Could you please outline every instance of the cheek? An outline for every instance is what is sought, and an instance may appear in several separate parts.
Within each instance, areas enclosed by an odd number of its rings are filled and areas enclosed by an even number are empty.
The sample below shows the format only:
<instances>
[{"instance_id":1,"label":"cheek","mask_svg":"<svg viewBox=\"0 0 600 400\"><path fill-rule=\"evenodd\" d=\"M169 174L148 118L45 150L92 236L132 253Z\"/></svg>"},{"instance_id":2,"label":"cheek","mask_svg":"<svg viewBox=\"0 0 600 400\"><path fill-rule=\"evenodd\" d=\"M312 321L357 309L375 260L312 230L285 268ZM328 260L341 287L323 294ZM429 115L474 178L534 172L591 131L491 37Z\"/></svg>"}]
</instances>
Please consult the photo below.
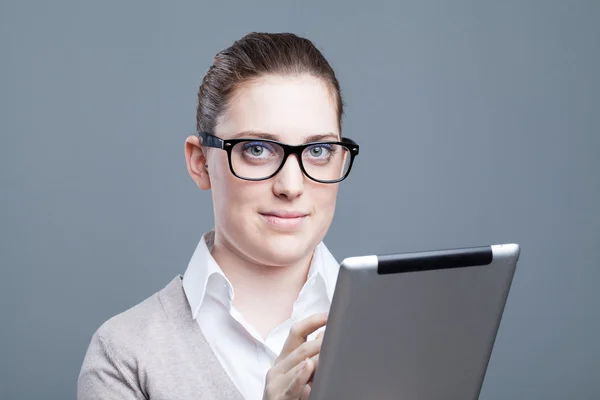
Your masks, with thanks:
<instances>
[{"instance_id":1,"label":"cheek","mask_svg":"<svg viewBox=\"0 0 600 400\"><path fill-rule=\"evenodd\" d=\"M336 203L338 190L338 185L330 185L326 186L320 187L315 188L313 197L314 201L314 206L318 214L321 214L321 217L329 220L333 218L333 214L335 210Z\"/></svg>"},{"instance_id":2,"label":"cheek","mask_svg":"<svg viewBox=\"0 0 600 400\"><path fill-rule=\"evenodd\" d=\"M221 167L217 176L212 183L213 202L216 213L216 217L224 228L232 224L243 224L242 217L253 214L251 212L257 203L256 199L260 197L260 193L265 191L260 184L241 180L230 173L228 165L224 163Z\"/></svg>"},{"instance_id":3,"label":"cheek","mask_svg":"<svg viewBox=\"0 0 600 400\"><path fill-rule=\"evenodd\" d=\"M211 186L214 196L215 205L227 208L229 203L234 203L239 201L239 197L244 195L244 182L232 174L229 167L226 155L223 153L214 166L216 168L211 175Z\"/></svg>"},{"instance_id":4,"label":"cheek","mask_svg":"<svg viewBox=\"0 0 600 400\"><path fill-rule=\"evenodd\" d=\"M242 196L244 192L240 187L242 182L230 173L227 161L218 164L211 175L211 188L216 217L220 223L225 222L227 216L231 214L235 214L243 202Z\"/></svg>"}]
</instances>

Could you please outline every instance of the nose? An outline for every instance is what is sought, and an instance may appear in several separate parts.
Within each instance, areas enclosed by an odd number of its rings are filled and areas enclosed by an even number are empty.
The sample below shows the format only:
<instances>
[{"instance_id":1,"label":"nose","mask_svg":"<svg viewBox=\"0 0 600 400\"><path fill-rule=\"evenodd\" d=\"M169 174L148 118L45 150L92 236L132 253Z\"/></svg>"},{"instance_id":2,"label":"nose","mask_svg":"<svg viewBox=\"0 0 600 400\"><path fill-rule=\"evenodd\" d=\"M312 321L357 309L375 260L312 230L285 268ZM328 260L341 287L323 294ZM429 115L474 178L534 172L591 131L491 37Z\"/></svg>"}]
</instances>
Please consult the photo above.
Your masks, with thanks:
<instances>
[{"instance_id":1,"label":"nose","mask_svg":"<svg viewBox=\"0 0 600 400\"><path fill-rule=\"evenodd\" d=\"M282 168L274 178L273 191L276 196L281 197L285 197L288 199L293 199L299 197L304 192L304 174L303 174L296 155L290 155Z\"/></svg>"}]
</instances>

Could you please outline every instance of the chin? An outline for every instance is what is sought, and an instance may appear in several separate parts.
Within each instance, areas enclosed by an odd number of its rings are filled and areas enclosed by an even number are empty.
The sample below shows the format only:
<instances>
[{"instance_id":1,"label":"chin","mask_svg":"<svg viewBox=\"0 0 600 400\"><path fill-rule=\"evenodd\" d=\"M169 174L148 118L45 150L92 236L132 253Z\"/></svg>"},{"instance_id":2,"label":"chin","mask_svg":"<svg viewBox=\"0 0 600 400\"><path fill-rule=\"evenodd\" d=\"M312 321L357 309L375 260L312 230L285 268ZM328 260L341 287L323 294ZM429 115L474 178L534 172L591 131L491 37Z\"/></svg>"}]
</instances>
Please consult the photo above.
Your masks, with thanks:
<instances>
[{"instance_id":1,"label":"chin","mask_svg":"<svg viewBox=\"0 0 600 400\"><path fill-rule=\"evenodd\" d=\"M271 234L263 237L259 246L263 248L262 256L266 258L265 263L284 266L293 264L312 254L316 246L304 235L300 234L295 235L285 234Z\"/></svg>"}]
</instances>

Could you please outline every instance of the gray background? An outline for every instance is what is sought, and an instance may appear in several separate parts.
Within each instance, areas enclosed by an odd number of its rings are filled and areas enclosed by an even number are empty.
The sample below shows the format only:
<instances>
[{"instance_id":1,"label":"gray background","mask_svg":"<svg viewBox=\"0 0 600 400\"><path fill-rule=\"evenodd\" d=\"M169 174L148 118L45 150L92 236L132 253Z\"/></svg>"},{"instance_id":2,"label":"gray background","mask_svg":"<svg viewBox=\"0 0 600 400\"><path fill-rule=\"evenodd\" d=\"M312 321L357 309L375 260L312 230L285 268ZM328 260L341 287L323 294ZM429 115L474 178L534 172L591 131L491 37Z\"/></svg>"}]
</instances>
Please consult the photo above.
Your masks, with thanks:
<instances>
[{"instance_id":1,"label":"gray background","mask_svg":"<svg viewBox=\"0 0 600 400\"><path fill-rule=\"evenodd\" d=\"M338 1L322 2L185 2L121 1L83 2L3 1L0 7L0 266L1 342L0 399L74 399L76 379L91 334L104 320L146 298L184 270L201 234L213 225L210 193L197 190L184 168L184 138L195 130L196 91L215 53L249 31L290 31L310 37L323 51L339 74L347 105L344 133L361 143L361 153L350 178L342 185L337 213L326 242L336 257L509 242L521 243L523 252L483 389L481 399L600 399L600 178L600 1L402 1L395 4Z\"/></svg>"}]
</instances>

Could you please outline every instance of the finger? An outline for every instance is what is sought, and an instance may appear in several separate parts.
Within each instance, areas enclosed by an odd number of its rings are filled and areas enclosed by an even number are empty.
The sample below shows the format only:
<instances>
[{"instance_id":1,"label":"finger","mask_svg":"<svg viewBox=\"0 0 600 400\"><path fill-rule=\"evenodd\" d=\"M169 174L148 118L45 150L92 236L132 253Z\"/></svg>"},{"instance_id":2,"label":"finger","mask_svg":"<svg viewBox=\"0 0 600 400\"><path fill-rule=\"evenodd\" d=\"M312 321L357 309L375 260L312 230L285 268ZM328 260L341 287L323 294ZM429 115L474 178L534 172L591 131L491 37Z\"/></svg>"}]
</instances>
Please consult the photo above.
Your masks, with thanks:
<instances>
[{"instance_id":1,"label":"finger","mask_svg":"<svg viewBox=\"0 0 600 400\"><path fill-rule=\"evenodd\" d=\"M320 349L318 354L312 357L312 359L315 365L315 373L318 368L319 362ZM323 330L317 335L317 339L319 339L322 341L323 341L325 330ZM314 378L314 374L313 372L313 376ZM311 376L311 380L312 382L312 378ZM322 343L321 346L322 348Z\"/></svg>"},{"instance_id":2,"label":"finger","mask_svg":"<svg viewBox=\"0 0 600 400\"><path fill-rule=\"evenodd\" d=\"M317 313L319 314L314 314L304 319L297 323L292 327L278 359L280 360L285 358L303 343L306 342L307 338L310 334L326 324L328 313Z\"/></svg>"},{"instance_id":3,"label":"finger","mask_svg":"<svg viewBox=\"0 0 600 400\"><path fill-rule=\"evenodd\" d=\"M324 335L325 331L323 330L317 335L316 339L322 339Z\"/></svg>"},{"instance_id":4,"label":"finger","mask_svg":"<svg viewBox=\"0 0 600 400\"><path fill-rule=\"evenodd\" d=\"M314 369L312 374L308 381L308 386L312 387L314 380L315 375L317 372L319 364L319 355L318 355L311 357L311 359L314 365Z\"/></svg>"},{"instance_id":5,"label":"finger","mask_svg":"<svg viewBox=\"0 0 600 400\"><path fill-rule=\"evenodd\" d=\"M306 384L308 385L304 386L300 400L309 400L310 398L311 388L310 384Z\"/></svg>"},{"instance_id":6,"label":"finger","mask_svg":"<svg viewBox=\"0 0 600 400\"><path fill-rule=\"evenodd\" d=\"M289 377L290 381L284 392L284 399L289 400L296 399L300 398L308 381L314 370L314 365L310 359L307 359L297 365L284 376Z\"/></svg>"},{"instance_id":7,"label":"finger","mask_svg":"<svg viewBox=\"0 0 600 400\"><path fill-rule=\"evenodd\" d=\"M316 355L311 358L312 362L313 360L315 374L319 366L319 354ZM314 372L313 375L310 380L311 380L311 382L314 377Z\"/></svg>"},{"instance_id":8,"label":"finger","mask_svg":"<svg viewBox=\"0 0 600 400\"><path fill-rule=\"evenodd\" d=\"M304 343L287 356L288 357L282 360L274 367L277 372L281 374L284 374L293 369L297 365L307 358L311 358L319 353L321 348L322 339L315 339L315 340Z\"/></svg>"}]
</instances>

